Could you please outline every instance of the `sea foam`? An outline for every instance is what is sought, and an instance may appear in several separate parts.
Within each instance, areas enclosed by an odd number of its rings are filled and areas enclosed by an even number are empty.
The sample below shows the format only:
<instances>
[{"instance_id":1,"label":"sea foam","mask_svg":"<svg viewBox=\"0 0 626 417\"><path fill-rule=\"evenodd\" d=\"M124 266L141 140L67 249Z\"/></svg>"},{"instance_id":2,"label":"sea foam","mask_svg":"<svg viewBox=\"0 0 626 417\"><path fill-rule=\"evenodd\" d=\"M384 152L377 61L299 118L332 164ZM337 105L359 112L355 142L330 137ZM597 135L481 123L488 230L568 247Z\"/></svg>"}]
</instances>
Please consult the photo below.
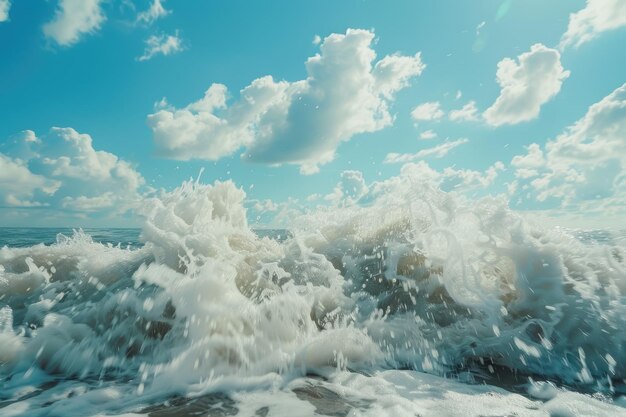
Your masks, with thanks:
<instances>
[{"instance_id":1,"label":"sea foam","mask_svg":"<svg viewBox=\"0 0 626 417\"><path fill-rule=\"evenodd\" d=\"M290 237L283 241L257 236L246 222L245 193L230 181L208 185L193 181L149 201L143 206L142 246L135 249L99 244L82 232L59 237L56 244L0 249L0 402L0 415L88 415L136 411L167 398L221 392L237 398L243 411L255 397L269 406L271 399L262 393L284 392L286 403L302 399L294 389L310 375L324 375L330 387L341 392L360 392L364 415L374 415L379 388L401 378L415 379L416 389L438 377L506 384L502 379L543 381L618 398L626 375L626 270L623 244L588 244L563 231L535 225L508 208L502 199L488 197L473 201L436 189L409 176L400 176L359 204L321 208L289 218ZM549 403L565 395L531 383L529 393ZM398 404L426 404L408 388L396 392ZM458 383L441 379L442 390L456 390ZM468 388L462 395L482 395L475 388ZM534 401L522 397L518 400L538 409ZM434 377L393 369L411 369ZM597 410L614 405L598 402Z\"/></svg>"}]
</instances>

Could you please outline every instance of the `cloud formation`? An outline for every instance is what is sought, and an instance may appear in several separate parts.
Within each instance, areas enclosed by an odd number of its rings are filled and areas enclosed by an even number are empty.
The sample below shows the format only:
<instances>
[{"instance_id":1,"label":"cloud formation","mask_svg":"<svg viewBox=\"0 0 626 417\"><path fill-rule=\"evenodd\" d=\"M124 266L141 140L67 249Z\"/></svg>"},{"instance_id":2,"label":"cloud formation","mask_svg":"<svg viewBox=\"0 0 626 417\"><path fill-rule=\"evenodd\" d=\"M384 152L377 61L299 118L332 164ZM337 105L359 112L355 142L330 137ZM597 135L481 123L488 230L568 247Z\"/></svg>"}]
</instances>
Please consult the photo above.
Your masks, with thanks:
<instances>
[{"instance_id":1,"label":"cloud formation","mask_svg":"<svg viewBox=\"0 0 626 417\"><path fill-rule=\"evenodd\" d=\"M55 193L60 186L59 182L49 179L31 172L25 162L19 159L13 159L0 153L0 205L16 207L27 207L42 206L46 204L34 200L35 194L51 195Z\"/></svg>"},{"instance_id":2,"label":"cloud formation","mask_svg":"<svg viewBox=\"0 0 626 417\"><path fill-rule=\"evenodd\" d=\"M496 77L501 89L500 94L493 105L486 110L483 115L487 123L494 126L498 126L506 124L515 124L533 119L539 116L541 106L550 100L560 91L563 81L570 76L570 72L564 69L560 60L560 54L556 49L552 49L540 44L534 44L529 51L522 54L516 60L505 58L499 62Z\"/></svg>"},{"instance_id":3,"label":"cloud formation","mask_svg":"<svg viewBox=\"0 0 626 417\"><path fill-rule=\"evenodd\" d=\"M448 116L451 121L475 121L479 120L479 116L475 101L471 101L466 104L460 109L450 111Z\"/></svg>"},{"instance_id":4,"label":"cloud formation","mask_svg":"<svg viewBox=\"0 0 626 417\"><path fill-rule=\"evenodd\" d=\"M59 0L58 6L53 19L48 23L43 26L43 31L46 37L53 39L56 43L62 46L69 46L78 42L83 35L89 34L98 31L105 19L101 6L104 0Z\"/></svg>"},{"instance_id":5,"label":"cloud formation","mask_svg":"<svg viewBox=\"0 0 626 417\"><path fill-rule=\"evenodd\" d=\"M149 116L148 121L160 156L181 160L198 159L215 160L230 155L242 148L246 149L242 157L246 161L269 164L296 164L303 174L317 173L319 166L332 161L338 146L358 134L378 131L392 124L393 118L389 109L398 91L408 86L410 79L421 74L425 67L419 53L412 56L388 55L377 61L372 45L374 33L366 30L348 29L345 34L331 34L320 43L320 52L306 61L307 78L296 82L276 81L270 76L256 79L239 92L239 100L227 105L227 87L214 83L200 100L180 109L165 105Z\"/></svg>"},{"instance_id":6,"label":"cloud formation","mask_svg":"<svg viewBox=\"0 0 626 417\"><path fill-rule=\"evenodd\" d=\"M449 167L442 171L435 170L424 161L406 163L401 167L400 175L383 180L374 182L369 185L367 194L361 198L362 202L368 203L382 195L387 196L391 195L406 196L408 190L414 190L416 184L426 184L431 187L440 189L447 192L456 192L471 195L483 192L491 186L504 169L502 162L496 162L484 171L464 169L457 169Z\"/></svg>"},{"instance_id":7,"label":"cloud formation","mask_svg":"<svg viewBox=\"0 0 626 417\"><path fill-rule=\"evenodd\" d=\"M329 201L337 205L349 205L355 203L369 191L362 172L355 170L345 170L340 175L340 182L337 184L332 193L325 196L325 200Z\"/></svg>"},{"instance_id":8,"label":"cloud formation","mask_svg":"<svg viewBox=\"0 0 626 417\"><path fill-rule=\"evenodd\" d=\"M484 171L480 171L468 169L462 169L458 170L451 167L445 168L440 178L440 186L443 191L462 191L466 192L472 190L485 189L493 185L500 172L505 170L505 166L502 162L498 161Z\"/></svg>"},{"instance_id":9,"label":"cloud formation","mask_svg":"<svg viewBox=\"0 0 626 417\"><path fill-rule=\"evenodd\" d=\"M173 35L154 35L149 37L146 41L146 46L143 54L137 59L140 61L145 61L150 59L157 55L162 55L167 56L182 51L184 48L181 40L177 32Z\"/></svg>"},{"instance_id":10,"label":"cloud formation","mask_svg":"<svg viewBox=\"0 0 626 417\"><path fill-rule=\"evenodd\" d=\"M547 142L543 147L538 144L531 144L527 149L526 154L514 157L511 164L516 170L518 198L531 199L562 207L579 207L581 203L594 201L599 205L611 206L613 210L618 209L618 201L626 201L626 131L626 83L597 103L593 104L584 116L555 139Z\"/></svg>"},{"instance_id":11,"label":"cloud formation","mask_svg":"<svg viewBox=\"0 0 626 417\"><path fill-rule=\"evenodd\" d=\"M587 0L586 6L578 12L570 14L568 26L567 30L562 37L560 44L561 49L571 45L577 47L595 38L601 33L606 31L613 30L626 25L626 3L622 0Z\"/></svg>"},{"instance_id":12,"label":"cloud formation","mask_svg":"<svg viewBox=\"0 0 626 417\"><path fill-rule=\"evenodd\" d=\"M0 0L0 22L8 21L9 19L9 13L11 5L11 1L9 0Z\"/></svg>"},{"instance_id":13,"label":"cloud formation","mask_svg":"<svg viewBox=\"0 0 626 417\"><path fill-rule=\"evenodd\" d=\"M411 117L416 121L424 121L437 120L442 118L445 114L441 107L440 102L434 101L436 102L427 102L419 105L414 108L411 112Z\"/></svg>"},{"instance_id":14,"label":"cloud formation","mask_svg":"<svg viewBox=\"0 0 626 417\"><path fill-rule=\"evenodd\" d=\"M449 142L445 142L439 145L429 148L421 150L417 153L411 154L388 153L383 162L386 163L404 163L411 162L429 157L441 158L447 155L453 149L469 142L465 137L457 140Z\"/></svg>"},{"instance_id":15,"label":"cloud formation","mask_svg":"<svg viewBox=\"0 0 626 417\"><path fill-rule=\"evenodd\" d=\"M47 207L81 213L104 211L112 213L124 213L135 205L141 199L140 190L145 182L142 176L127 162L108 152L94 150L91 136L77 132L71 128L52 128L49 133L40 139L31 131L26 131L16 137L14 141L5 143L0 150L0 204L13 207Z\"/></svg>"},{"instance_id":16,"label":"cloud formation","mask_svg":"<svg viewBox=\"0 0 626 417\"><path fill-rule=\"evenodd\" d=\"M137 23L149 25L171 13L171 11L164 8L162 0L153 0L150 6L146 11L140 12L137 16Z\"/></svg>"},{"instance_id":17,"label":"cloud formation","mask_svg":"<svg viewBox=\"0 0 626 417\"><path fill-rule=\"evenodd\" d=\"M437 133L434 131L430 129L420 133L420 139L423 140L427 140L434 139L437 137Z\"/></svg>"}]
</instances>

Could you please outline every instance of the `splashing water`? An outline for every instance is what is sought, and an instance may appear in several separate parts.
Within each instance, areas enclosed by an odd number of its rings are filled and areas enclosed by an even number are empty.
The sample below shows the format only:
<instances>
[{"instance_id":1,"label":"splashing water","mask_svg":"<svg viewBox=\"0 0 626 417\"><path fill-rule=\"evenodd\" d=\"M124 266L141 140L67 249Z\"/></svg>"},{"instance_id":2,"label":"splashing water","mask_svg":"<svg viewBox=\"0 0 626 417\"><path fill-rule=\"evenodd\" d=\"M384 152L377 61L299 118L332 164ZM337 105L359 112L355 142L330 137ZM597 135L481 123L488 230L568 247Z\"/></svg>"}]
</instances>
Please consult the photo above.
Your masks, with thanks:
<instances>
[{"instance_id":1,"label":"splashing water","mask_svg":"<svg viewBox=\"0 0 626 417\"><path fill-rule=\"evenodd\" d=\"M395 395L396 414L429 406L433 396L423 384L456 394L455 401L496 391L436 378L446 376L470 382L476 378L502 386L502 379L549 381L530 384L529 396L549 401L540 414L535 401L509 393L501 399L502 413L527 411L529 415L566 415L564 402L590 408L587 415L623 412L622 408L557 388L565 386L620 401L626 375L626 254L623 244L588 244L562 231L534 226L494 197L472 202L404 177L377 192L366 205L326 208L290 219L290 237L283 241L258 236L249 228L243 203L246 194L229 181L206 185L192 181L145 204L140 248L98 244L83 232L58 237L55 244L0 250L0 415L88 415L146 410L146 406L171 398L221 392L239 401L234 413L274 402L264 415L307 415L324 413L317 398L326 398L320 380L305 376L324 375L327 391L344 393L340 403L365 415L385 415L379 395ZM304 398L306 406L289 406ZM440 415L466 415L443 410Z\"/></svg>"}]
</instances>

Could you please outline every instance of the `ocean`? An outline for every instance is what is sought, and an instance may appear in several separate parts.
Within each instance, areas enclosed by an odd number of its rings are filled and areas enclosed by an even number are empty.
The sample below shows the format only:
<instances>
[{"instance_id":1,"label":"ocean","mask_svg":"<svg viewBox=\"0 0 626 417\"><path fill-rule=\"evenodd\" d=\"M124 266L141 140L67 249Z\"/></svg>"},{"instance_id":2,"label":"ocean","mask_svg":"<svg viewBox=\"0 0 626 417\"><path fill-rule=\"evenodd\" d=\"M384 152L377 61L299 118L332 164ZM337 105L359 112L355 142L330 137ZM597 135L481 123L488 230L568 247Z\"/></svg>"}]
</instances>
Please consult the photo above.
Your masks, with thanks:
<instances>
[{"instance_id":1,"label":"ocean","mask_svg":"<svg viewBox=\"0 0 626 417\"><path fill-rule=\"evenodd\" d=\"M573 231L536 225L494 198L470 201L427 188L388 194L365 206L322 208L292 217L286 229L254 230L247 223L242 192L230 183L202 184L191 182L150 202L143 208L144 225L138 229L82 229L2 228L0 236L0 416L477 416L626 416L626 248L624 231Z\"/></svg>"},{"instance_id":2,"label":"ocean","mask_svg":"<svg viewBox=\"0 0 626 417\"><path fill-rule=\"evenodd\" d=\"M141 228L47 228L39 227L35 228L19 227L0 227L0 247L24 248L40 244L49 245L54 245L69 239L78 234L88 236L93 242L105 245L111 245L131 249L136 249L143 245L140 239ZM284 229L253 229L254 233L261 238L268 237L280 241L286 240L290 235L288 231Z\"/></svg>"}]
</instances>

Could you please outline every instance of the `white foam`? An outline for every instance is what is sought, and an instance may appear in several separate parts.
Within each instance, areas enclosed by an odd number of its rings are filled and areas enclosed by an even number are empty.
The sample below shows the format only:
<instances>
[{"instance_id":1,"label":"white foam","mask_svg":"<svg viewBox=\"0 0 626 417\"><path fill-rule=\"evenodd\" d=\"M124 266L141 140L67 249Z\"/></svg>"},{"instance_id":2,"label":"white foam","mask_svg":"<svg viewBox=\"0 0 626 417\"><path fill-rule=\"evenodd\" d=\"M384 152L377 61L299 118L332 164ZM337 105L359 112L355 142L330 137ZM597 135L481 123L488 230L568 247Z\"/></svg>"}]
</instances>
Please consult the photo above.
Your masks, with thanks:
<instances>
[{"instance_id":1,"label":"white foam","mask_svg":"<svg viewBox=\"0 0 626 417\"><path fill-rule=\"evenodd\" d=\"M188 395L216 391L254 391L260 399L269 386L285 394L285 404L295 401L290 387L308 373L331 369L372 372L392 368L410 368L440 376L469 371L489 377L497 371L554 380L605 393L614 391L613 382L626 378L626 321L624 247L588 245L558 230L543 229L524 220L496 198L471 201L434 189L408 172L371 190L366 206L348 205L323 209L289 219L292 237L283 242L257 237L247 225L243 192L230 182L206 185L191 181L148 202L144 208L143 248L133 250L97 244L81 231L69 238L60 236L56 245L0 250L0 360L0 375L4 389L3 400L18 401L1 410L6 413L32 412L48 400L68 415L81 415L86 403L94 413L135 411L141 405L177 394ZM447 389L457 392L443 402L452 404L474 398L476 414L496 405L502 413L519 413L535 401L490 387L486 391L408 372L378 374L369 380L354 373L339 373L334 387L375 396L387 391L395 399L393 404L377 399L370 410L404 413L408 409L432 411ZM570 398L559 392L545 405L554 404L554 416L569 410L558 398L584 402L576 393ZM415 393L393 386L410 381L433 384L433 390ZM55 380L68 381L21 401L24 392ZM237 397L243 411L250 400L243 393ZM544 390L535 389L530 396L547 398ZM446 404L448 415L461 412ZM67 392L82 392L80 401ZM271 408L279 415L288 408Z\"/></svg>"}]
</instances>

